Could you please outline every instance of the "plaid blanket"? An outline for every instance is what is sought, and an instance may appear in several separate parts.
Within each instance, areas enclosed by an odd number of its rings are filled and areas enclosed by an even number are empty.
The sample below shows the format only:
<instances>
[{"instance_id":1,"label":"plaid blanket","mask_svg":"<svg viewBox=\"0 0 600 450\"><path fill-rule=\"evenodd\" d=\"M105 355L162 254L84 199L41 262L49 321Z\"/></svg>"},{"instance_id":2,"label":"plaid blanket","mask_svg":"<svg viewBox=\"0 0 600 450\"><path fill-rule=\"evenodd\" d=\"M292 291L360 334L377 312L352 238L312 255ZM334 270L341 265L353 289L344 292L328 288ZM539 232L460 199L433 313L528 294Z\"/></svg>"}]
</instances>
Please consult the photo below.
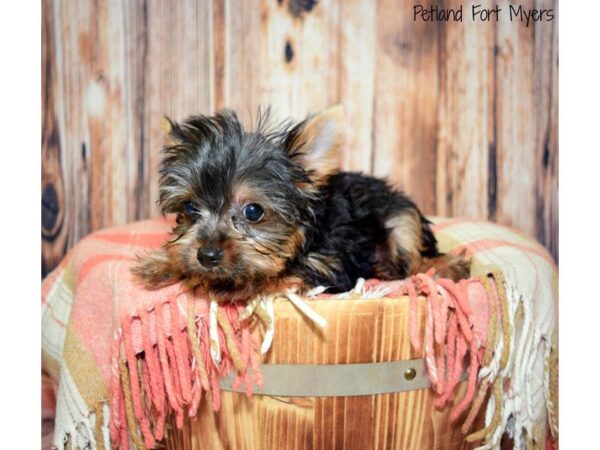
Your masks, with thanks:
<instances>
[{"instance_id":1,"label":"plaid blanket","mask_svg":"<svg viewBox=\"0 0 600 450\"><path fill-rule=\"evenodd\" d=\"M258 362L259 345L244 325L247 315L257 313L266 325L264 348L273 337L275 315L271 302L252 302L253 309L240 305L217 306L206 299L194 299L179 285L148 292L132 281L129 270L135 262L135 255L164 243L171 224L162 219L134 223L97 232L79 242L42 284L42 348L43 368L57 386L54 443L60 449L70 442L72 448L128 448L132 442L137 448L153 447L163 436L165 416L173 412L181 426L184 408L193 417L204 392L209 392L214 409L219 407L219 379L233 370L249 394L253 385L262 382ZM542 444L548 432L555 438L558 429L556 324L557 318L557 269L550 255L536 242L519 232L485 222L434 219L434 230L444 252L464 252L473 257L472 279L462 284L435 281L428 273L398 282L386 283L370 280L360 286L360 294L371 297L375 289L389 297L425 297L429 303L431 333L429 341L421 343L415 330L411 330L412 345L423 350L431 380L442 405L454 392L456 376L443 365L446 360L470 357L469 388L460 408L471 406L470 419L478 410L487 394L491 394L486 406L486 427L469 438L486 440L483 448L498 448L503 432L514 439L516 449ZM283 296L296 303L312 320L319 321L306 302L290 291ZM433 340L444 345L430 345ZM248 367L254 368L250 377Z\"/></svg>"}]
</instances>

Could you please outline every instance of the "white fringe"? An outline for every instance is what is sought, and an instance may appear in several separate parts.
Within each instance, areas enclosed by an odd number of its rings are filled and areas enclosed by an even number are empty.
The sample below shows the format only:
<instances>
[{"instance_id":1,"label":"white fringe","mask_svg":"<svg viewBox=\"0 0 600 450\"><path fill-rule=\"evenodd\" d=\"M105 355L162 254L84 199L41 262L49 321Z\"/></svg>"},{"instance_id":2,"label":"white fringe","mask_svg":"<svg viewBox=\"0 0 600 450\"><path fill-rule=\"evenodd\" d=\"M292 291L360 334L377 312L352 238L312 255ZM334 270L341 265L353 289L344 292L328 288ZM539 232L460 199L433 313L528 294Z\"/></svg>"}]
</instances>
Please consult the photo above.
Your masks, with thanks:
<instances>
[{"instance_id":1,"label":"white fringe","mask_svg":"<svg viewBox=\"0 0 600 450\"><path fill-rule=\"evenodd\" d=\"M221 359L221 351L218 333L217 319L218 309L218 304L216 300L211 297L210 301L209 312L209 329L210 347L210 351L211 357L216 365L219 366Z\"/></svg>"},{"instance_id":2,"label":"white fringe","mask_svg":"<svg viewBox=\"0 0 600 450\"><path fill-rule=\"evenodd\" d=\"M324 328L328 325L325 319L308 306L308 304L298 295L289 288L286 292L287 298L308 318L318 326Z\"/></svg>"},{"instance_id":3,"label":"white fringe","mask_svg":"<svg viewBox=\"0 0 600 450\"><path fill-rule=\"evenodd\" d=\"M270 319L267 329L265 333L261 347L261 353L265 354L270 348L272 344L273 339L275 330L275 319L273 301L273 297L264 297L261 301L261 305L268 315Z\"/></svg>"},{"instance_id":4,"label":"white fringe","mask_svg":"<svg viewBox=\"0 0 600 450\"><path fill-rule=\"evenodd\" d=\"M241 314L240 316L240 320L243 321L249 318L254 312L257 306L261 300L261 296L257 296L255 297L249 301L244 310Z\"/></svg>"},{"instance_id":5,"label":"white fringe","mask_svg":"<svg viewBox=\"0 0 600 450\"><path fill-rule=\"evenodd\" d=\"M104 402L102 406L104 420L102 426L102 430L104 445L106 450L111 450L112 448L111 444L110 431L110 411L109 407L108 402Z\"/></svg>"}]
</instances>

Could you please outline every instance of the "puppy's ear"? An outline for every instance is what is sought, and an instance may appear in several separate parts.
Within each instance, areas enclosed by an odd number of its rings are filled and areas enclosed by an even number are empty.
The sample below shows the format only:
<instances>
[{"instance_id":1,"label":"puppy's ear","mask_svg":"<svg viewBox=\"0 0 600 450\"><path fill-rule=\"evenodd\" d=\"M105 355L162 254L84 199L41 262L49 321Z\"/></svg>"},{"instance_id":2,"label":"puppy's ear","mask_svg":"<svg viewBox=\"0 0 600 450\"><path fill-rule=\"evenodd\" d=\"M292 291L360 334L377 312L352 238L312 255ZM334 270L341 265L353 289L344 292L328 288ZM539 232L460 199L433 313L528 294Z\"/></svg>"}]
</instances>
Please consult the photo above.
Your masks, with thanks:
<instances>
[{"instance_id":1,"label":"puppy's ear","mask_svg":"<svg viewBox=\"0 0 600 450\"><path fill-rule=\"evenodd\" d=\"M301 164L305 169L313 171L320 177L327 175L339 168L346 139L345 117L342 105L337 105L310 116L291 130L286 143L287 150L290 157Z\"/></svg>"},{"instance_id":2,"label":"puppy's ear","mask_svg":"<svg viewBox=\"0 0 600 450\"><path fill-rule=\"evenodd\" d=\"M175 131L179 130L179 125L167 116L163 116L161 126L162 124L163 136L163 146L168 147L179 144L181 143L181 139L176 138Z\"/></svg>"}]
</instances>

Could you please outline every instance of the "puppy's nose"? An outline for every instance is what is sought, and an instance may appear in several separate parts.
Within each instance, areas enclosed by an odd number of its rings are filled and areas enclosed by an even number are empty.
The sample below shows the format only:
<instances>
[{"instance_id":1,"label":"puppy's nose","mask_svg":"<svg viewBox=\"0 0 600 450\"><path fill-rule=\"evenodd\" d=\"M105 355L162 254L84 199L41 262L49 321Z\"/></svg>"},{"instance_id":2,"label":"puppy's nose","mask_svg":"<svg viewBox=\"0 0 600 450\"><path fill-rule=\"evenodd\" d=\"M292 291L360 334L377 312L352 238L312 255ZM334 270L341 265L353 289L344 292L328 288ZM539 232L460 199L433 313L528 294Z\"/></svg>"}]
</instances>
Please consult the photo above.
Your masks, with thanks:
<instances>
[{"instance_id":1,"label":"puppy's nose","mask_svg":"<svg viewBox=\"0 0 600 450\"><path fill-rule=\"evenodd\" d=\"M208 267L214 267L218 265L222 259L224 254L223 250L218 248L210 247L204 247L199 249L197 253L197 257L199 261L203 266Z\"/></svg>"}]
</instances>

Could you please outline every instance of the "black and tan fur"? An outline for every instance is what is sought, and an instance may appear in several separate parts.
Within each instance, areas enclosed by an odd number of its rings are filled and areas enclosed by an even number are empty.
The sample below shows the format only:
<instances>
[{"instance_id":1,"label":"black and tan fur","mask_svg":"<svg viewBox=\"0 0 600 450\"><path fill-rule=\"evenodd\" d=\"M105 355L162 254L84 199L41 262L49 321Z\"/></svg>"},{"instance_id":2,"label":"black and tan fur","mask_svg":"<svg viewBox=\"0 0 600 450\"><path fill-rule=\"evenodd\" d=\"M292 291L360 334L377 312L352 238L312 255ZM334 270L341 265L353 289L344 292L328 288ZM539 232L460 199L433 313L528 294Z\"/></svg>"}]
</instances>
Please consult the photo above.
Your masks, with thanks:
<instances>
[{"instance_id":1,"label":"black and tan fur","mask_svg":"<svg viewBox=\"0 0 600 450\"><path fill-rule=\"evenodd\" d=\"M305 288L324 284L332 293L351 289L358 278L397 279L435 266L441 276L457 279L468 275L469 263L461 257L441 256L429 224L412 201L382 180L359 173L341 172L336 168L345 143L345 128L342 107L333 107L296 124L271 125L268 112L260 115L257 129L246 132L234 112L226 110L210 117L192 116L180 124L172 123L161 167L159 202L163 213L173 213L178 216L172 239L159 251L142 258L134 273L151 288L181 280L214 292L221 298L242 299L261 291L279 289L284 285L295 284ZM207 248L211 259L206 259Z\"/></svg>"}]
</instances>

